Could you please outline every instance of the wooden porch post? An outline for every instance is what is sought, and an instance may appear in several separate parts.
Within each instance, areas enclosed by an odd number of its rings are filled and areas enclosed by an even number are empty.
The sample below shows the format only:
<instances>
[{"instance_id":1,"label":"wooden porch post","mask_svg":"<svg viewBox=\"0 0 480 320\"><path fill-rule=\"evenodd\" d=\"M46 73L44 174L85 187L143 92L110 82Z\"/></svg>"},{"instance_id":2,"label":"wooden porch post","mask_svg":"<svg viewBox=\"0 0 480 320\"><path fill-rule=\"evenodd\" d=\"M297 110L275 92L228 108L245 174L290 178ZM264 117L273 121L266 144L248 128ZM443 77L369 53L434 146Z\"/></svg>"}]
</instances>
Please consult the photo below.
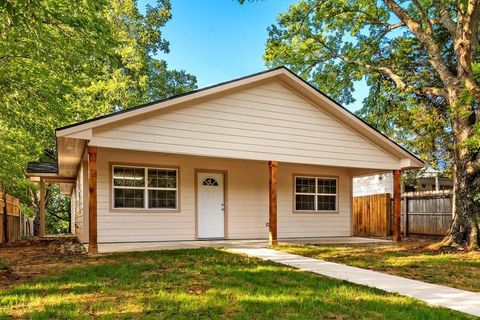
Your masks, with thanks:
<instances>
[{"instance_id":1,"label":"wooden porch post","mask_svg":"<svg viewBox=\"0 0 480 320\"><path fill-rule=\"evenodd\" d=\"M39 212L40 217L39 236L44 238L46 234L45 230L46 222L46 203L45 194L46 196L45 187L45 183L42 178L40 181L39 207L40 205Z\"/></svg>"},{"instance_id":2,"label":"wooden porch post","mask_svg":"<svg viewBox=\"0 0 480 320\"><path fill-rule=\"evenodd\" d=\"M97 148L93 146L88 146L87 150L88 152L88 186L89 194L88 192L89 206L89 239L88 252L92 254L98 253L97 234L97 168L96 164L97 152Z\"/></svg>"},{"instance_id":3,"label":"wooden porch post","mask_svg":"<svg viewBox=\"0 0 480 320\"><path fill-rule=\"evenodd\" d=\"M393 173L393 212L393 241L401 241L401 226L400 228L401 222L401 170L394 170Z\"/></svg>"},{"instance_id":4,"label":"wooden porch post","mask_svg":"<svg viewBox=\"0 0 480 320\"><path fill-rule=\"evenodd\" d=\"M278 162L274 161L270 161L269 164L269 246L275 246L278 244L277 235L277 178Z\"/></svg>"}]
</instances>

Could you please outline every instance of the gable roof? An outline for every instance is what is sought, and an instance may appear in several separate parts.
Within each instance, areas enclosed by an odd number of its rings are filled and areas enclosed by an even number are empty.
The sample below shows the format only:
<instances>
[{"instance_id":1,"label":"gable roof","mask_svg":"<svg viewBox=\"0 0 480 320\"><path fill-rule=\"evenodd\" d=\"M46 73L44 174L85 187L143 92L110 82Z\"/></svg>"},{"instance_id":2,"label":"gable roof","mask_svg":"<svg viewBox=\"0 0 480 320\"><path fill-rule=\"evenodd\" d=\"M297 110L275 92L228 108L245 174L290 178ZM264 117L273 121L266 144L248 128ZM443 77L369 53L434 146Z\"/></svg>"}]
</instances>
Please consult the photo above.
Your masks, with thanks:
<instances>
[{"instance_id":1,"label":"gable roof","mask_svg":"<svg viewBox=\"0 0 480 320\"><path fill-rule=\"evenodd\" d=\"M79 137L83 138L88 137L88 134L82 134L94 128L151 112L157 110L171 108L180 105L214 97L221 94L266 81L274 79L280 80L293 90L309 100L316 106L321 105L333 116L376 144L381 146L399 159L407 159L408 162L401 166L406 168L423 167L423 161L413 154L376 129L325 94L305 81L285 67L279 67L274 69L268 70L232 80L164 99L141 105L128 109L80 122L56 129L56 133L57 137Z\"/></svg>"}]
</instances>

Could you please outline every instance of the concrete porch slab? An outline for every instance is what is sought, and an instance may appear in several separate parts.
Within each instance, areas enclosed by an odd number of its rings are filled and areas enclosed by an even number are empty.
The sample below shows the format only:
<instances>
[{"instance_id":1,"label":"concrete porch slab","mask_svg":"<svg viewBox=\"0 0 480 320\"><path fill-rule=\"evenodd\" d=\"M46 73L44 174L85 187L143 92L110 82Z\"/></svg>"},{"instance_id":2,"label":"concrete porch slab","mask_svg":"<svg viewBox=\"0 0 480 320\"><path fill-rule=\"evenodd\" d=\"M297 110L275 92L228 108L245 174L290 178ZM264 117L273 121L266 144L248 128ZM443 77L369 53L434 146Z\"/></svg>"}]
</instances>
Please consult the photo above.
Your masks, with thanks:
<instances>
[{"instance_id":1,"label":"concrete porch slab","mask_svg":"<svg viewBox=\"0 0 480 320\"><path fill-rule=\"evenodd\" d=\"M268 246L267 240L199 240L197 241L176 241L154 242L144 242L122 243L104 243L98 244L98 252L101 253L124 252L141 251L171 250L180 249L205 248L206 247L219 248L223 247L228 248L242 247L255 248L264 248ZM88 248L88 244L85 244L86 248Z\"/></svg>"},{"instance_id":2,"label":"concrete porch slab","mask_svg":"<svg viewBox=\"0 0 480 320\"><path fill-rule=\"evenodd\" d=\"M258 239L254 240L206 240L184 241L147 242L119 243L98 243L98 253L128 252L137 251L144 251L167 250L195 248L203 248L207 247L216 248L264 248L268 247L268 240L264 239ZM325 244L333 244L378 243L386 243L390 242L389 240L375 239L371 238L349 237L320 237L318 238L306 238L284 239L279 239L279 243L285 245ZM88 251L88 244L85 244L85 247Z\"/></svg>"},{"instance_id":3,"label":"concrete porch slab","mask_svg":"<svg viewBox=\"0 0 480 320\"><path fill-rule=\"evenodd\" d=\"M379 239L375 238L351 237L322 237L318 238L311 238L289 239L284 239L279 240L280 244L289 245L298 245L319 244L357 244L380 243L392 243L392 240Z\"/></svg>"}]
</instances>

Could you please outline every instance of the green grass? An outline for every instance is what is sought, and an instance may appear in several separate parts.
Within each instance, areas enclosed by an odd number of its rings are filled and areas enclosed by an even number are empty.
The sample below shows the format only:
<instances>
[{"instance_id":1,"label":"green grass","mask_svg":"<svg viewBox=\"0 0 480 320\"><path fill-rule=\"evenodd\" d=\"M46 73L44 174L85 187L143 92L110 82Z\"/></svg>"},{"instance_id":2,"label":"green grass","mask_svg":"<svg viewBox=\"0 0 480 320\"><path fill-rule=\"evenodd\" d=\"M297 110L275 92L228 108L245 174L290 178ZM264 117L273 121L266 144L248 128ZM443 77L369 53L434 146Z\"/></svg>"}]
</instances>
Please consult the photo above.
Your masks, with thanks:
<instances>
[{"instance_id":1,"label":"green grass","mask_svg":"<svg viewBox=\"0 0 480 320\"><path fill-rule=\"evenodd\" d=\"M431 249L428 243L408 243L383 245L376 244L350 245L320 245L298 246L280 246L278 249L286 252L346 264L352 266L379 271L409 278L471 291L480 292L480 252L464 252L458 251L445 253L435 249Z\"/></svg>"},{"instance_id":2,"label":"green grass","mask_svg":"<svg viewBox=\"0 0 480 320\"><path fill-rule=\"evenodd\" d=\"M418 301L372 289L299 271L286 267L213 249L182 250L119 254L96 258L86 258L82 266L56 271L43 277L0 291L0 318L55 319L86 318L121 319L139 318L146 319L436 319L472 319L463 314L440 308L430 307Z\"/></svg>"},{"instance_id":3,"label":"green grass","mask_svg":"<svg viewBox=\"0 0 480 320\"><path fill-rule=\"evenodd\" d=\"M0 270L10 270L11 266L8 260L2 257L0 257Z\"/></svg>"}]
</instances>

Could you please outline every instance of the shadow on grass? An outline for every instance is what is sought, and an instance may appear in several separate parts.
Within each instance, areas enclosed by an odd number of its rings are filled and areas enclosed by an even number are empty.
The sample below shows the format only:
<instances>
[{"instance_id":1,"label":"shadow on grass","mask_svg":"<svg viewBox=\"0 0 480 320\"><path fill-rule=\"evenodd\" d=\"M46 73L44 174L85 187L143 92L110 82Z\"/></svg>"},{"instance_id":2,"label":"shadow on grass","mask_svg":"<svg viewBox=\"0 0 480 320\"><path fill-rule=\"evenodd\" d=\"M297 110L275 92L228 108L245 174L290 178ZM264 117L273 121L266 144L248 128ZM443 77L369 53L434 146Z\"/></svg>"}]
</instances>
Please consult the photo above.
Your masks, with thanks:
<instances>
[{"instance_id":1,"label":"shadow on grass","mask_svg":"<svg viewBox=\"0 0 480 320\"><path fill-rule=\"evenodd\" d=\"M5 316L40 319L64 318L84 318L205 319L313 319L322 318L345 319L468 319L464 315L443 309L429 307L412 299L397 296L340 281L322 277L266 262L244 257L213 249L190 249L186 250L116 254L105 257L105 261L97 264L76 268L20 285L8 291L0 291L0 311Z\"/></svg>"}]
</instances>

